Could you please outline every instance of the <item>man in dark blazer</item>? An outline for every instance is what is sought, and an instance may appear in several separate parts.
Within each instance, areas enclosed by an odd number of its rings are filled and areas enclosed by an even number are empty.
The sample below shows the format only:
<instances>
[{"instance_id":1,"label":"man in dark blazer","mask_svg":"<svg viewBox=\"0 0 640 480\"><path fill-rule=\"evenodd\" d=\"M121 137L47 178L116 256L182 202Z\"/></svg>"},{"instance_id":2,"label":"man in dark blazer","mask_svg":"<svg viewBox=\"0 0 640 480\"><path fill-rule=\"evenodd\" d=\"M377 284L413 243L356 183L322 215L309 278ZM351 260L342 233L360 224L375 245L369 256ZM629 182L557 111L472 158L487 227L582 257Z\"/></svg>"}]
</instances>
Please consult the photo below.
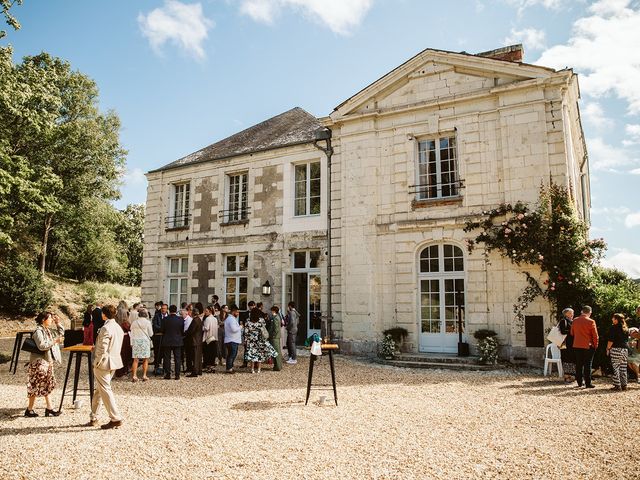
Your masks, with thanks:
<instances>
[{"instance_id":1,"label":"man in dark blazer","mask_svg":"<svg viewBox=\"0 0 640 480\"><path fill-rule=\"evenodd\" d=\"M163 361L164 373L164 379L171 379L171 354L173 351L175 370L175 378L177 381L180 377L181 361L181 352L183 345L184 321L181 317L177 315L177 308L174 304L169 307L169 315L163 319L161 327L162 339L161 345L164 355Z\"/></svg>"},{"instance_id":2,"label":"man in dark blazer","mask_svg":"<svg viewBox=\"0 0 640 480\"><path fill-rule=\"evenodd\" d=\"M191 358L191 372L187 377L196 377L202 374L202 322L201 313L198 309L198 307L193 307L192 313L193 318L185 333L185 352L188 353Z\"/></svg>"},{"instance_id":3,"label":"man in dark blazer","mask_svg":"<svg viewBox=\"0 0 640 480\"><path fill-rule=\"evenodd\" d=\"M101 306L102 308L103 303L99 301L92 312L93 331L93 335L94 345L97 338L99 329L104 325L105 321L103 319Z\"/></svg>"}]
</instances>

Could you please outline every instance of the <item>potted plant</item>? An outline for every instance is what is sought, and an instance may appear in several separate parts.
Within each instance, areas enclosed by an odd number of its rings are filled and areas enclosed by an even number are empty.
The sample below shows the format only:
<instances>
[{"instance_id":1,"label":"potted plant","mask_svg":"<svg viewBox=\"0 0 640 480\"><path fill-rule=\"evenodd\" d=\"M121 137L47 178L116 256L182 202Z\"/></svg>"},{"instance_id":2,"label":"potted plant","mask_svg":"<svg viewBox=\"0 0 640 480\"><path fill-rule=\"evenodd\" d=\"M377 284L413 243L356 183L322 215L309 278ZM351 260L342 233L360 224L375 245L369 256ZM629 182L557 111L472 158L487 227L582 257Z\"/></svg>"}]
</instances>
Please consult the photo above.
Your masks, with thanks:
<instances>
[{"instance_id":1,"label":"potted plant","mask_svg":"<svg viewBox=\"0 0 640 480\"><path fill-rule=\"evenodd\" d=\"M477 346L480 354L479 358L479 362L485 364L497 364L499 345L496 332L488 329L481 329L474 332L474 337L478 342Z\"/></svg>"},{"instance_id":2,"label":"potted plant","mask_svg":"<svg viewBox=\"0 0 640 480\"><path fill-rule=\"evenodd\" d=\"M395 342L393 338L390 334L386 334L383 339L382 343L381 343L379 355L383 358L389 360L393 359L396 351L396 346Z\"/></svg>"}]
</instances>

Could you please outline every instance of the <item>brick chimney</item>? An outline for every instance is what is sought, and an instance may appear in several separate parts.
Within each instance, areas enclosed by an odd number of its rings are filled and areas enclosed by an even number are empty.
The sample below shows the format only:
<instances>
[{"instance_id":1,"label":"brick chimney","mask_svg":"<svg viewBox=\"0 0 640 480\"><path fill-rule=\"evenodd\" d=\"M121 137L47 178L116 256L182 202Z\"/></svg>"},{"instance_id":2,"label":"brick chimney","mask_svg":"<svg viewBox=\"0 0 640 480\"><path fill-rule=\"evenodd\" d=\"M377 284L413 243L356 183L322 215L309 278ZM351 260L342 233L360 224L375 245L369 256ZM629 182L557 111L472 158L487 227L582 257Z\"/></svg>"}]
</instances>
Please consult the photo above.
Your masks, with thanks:
<instances>
[{"instance_id":1,"label":"brick chimney","mask_svg":"<svg viewBox=\"0 0 640 480\"><path fill-rule=\"evenodd\" d=\"M477 53L476 56L485 57L500 60L514 62L523 62L524 50L522 44L516 44L514 45L508 46L488 51Z\"/></svg>"}]
</instances>

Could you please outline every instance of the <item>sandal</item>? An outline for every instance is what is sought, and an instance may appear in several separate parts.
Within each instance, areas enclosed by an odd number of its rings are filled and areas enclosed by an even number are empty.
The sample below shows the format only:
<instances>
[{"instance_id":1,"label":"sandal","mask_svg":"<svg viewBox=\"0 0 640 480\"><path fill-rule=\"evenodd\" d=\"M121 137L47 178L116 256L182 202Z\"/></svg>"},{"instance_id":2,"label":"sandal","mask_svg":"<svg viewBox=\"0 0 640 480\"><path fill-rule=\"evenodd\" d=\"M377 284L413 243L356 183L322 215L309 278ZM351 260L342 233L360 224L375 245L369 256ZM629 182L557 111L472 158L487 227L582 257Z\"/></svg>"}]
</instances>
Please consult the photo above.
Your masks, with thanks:
<instances>
[{"instance_id":1,"label":"sandal","mask_svg":"<svg viewBox=\"0 0 640 480\"><path fill-rule=\"evenodd\" d=\"M136 377L132 377L132 382L138 382L138 378Z\"/></svg>"}]
</instances>

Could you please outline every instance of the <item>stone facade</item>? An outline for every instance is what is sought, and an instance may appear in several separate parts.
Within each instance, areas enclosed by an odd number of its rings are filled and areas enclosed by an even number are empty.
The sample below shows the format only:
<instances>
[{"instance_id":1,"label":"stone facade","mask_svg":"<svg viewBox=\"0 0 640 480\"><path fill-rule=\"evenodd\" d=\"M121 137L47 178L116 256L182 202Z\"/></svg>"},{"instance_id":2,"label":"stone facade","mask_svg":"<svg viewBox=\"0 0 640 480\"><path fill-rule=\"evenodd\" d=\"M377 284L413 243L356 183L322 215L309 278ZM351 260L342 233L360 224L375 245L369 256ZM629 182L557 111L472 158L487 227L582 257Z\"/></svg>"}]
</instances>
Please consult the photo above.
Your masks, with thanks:
<instances>
[{"instance_id":1,"label":"stone facade","mask_svg":"<svg viewBox=\"0 0 640 480\"><path fill-rule=\"evenodd\" d=\"M465 339L474 344L472 333L481 327L497 330L505 357L539 361L541 349L527 347L524 330L514 327L513 304L525 285L523 271L495 254L486 259L477 251L468 255L464 241L472 236L463 232L464 223L476 213L504 202L536 202L540 186L551 181L569 187L579 213L588 220L589 202L588 160L578 110L579 92L576 75L570 70L560 71L519 63L518 48L509 48L507 60L494 59L486 52L479 56L427 49L336 107L321 123L332 130L332 185L326 183L327 158L311 141L209 162L201 162L149 173L143 280L143 301L167 298L167 257L188 255L190 268L190 301L206 301L208 295L225 291L222 272L225 255L241 252L249 254L249 297L261 299L261 284L268 279L275 292L267 304L286 301L284 278L292 269L292 252L320 248L324 260L327 226L326 190L331 187L332 275L333 333L347 352L373 353L384 329L399 326L410 332L404 346L409 351L451 351L458 335L422 331L424 303L419 260L425 247L449 245L462 251L464 268L457 274L464 288ZM456 194L424 198L418 162L420 142L445 139L455 142L455 168L460 187ZM294 217L293 165L314 160L322 162L322 215L310 217ZM250 216L246 223L225 226L221 219L227 193L226 174L243 170L248 171ZM193 225L183 230L166 230L162 220L170 210L170 185L185 181L193 184ZM545 302L537 301L530 306L526 314L543 316L545 328L555 320ZM323 311L327 302L325 261L321 270ZM428 279L447 282L448 276Z\"/></svg>"}]
</instances>

